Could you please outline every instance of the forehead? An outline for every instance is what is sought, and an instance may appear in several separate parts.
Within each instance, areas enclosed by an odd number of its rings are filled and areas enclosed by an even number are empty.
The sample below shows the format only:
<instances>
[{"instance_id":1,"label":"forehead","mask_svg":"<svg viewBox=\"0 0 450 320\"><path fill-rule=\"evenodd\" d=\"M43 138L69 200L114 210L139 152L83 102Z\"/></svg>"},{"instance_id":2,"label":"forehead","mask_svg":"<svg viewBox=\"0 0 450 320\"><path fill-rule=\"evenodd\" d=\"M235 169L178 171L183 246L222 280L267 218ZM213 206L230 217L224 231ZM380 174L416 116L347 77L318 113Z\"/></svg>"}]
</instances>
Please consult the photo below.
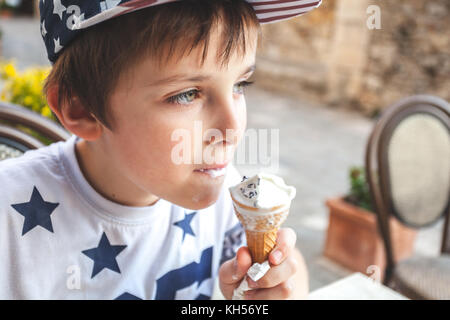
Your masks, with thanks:
<instances>
[{"instance_id":1,"label":"forehead","mask_svg":"<svg viewBox=\"0 0 450 320\"><path fill-rule=\"evenodd\" d=\"M257 29L248 28L245 37L245 41L240 42L235 45L234 49L230 50L229 56L226 60L223 54L227 44L228 37L219 23L219 26L213 29L206 45L198 45L191 50L185 50L187 44L183 43L179 43L173 47L173 53L168 52L171 48L168 46L161 47L160 54L168 58L164 59L156 59L151 55L143 56L133 69L133 78L136 79L136 73L141 73L147 80L152 79L154 83L147 83L150 85L154 85L163 80L174 80L183 76L187 76L194 77L198 74L204 77L221 72L242 72L249 67L254 65L259 33Z\"/></svg>"}]
</instances>

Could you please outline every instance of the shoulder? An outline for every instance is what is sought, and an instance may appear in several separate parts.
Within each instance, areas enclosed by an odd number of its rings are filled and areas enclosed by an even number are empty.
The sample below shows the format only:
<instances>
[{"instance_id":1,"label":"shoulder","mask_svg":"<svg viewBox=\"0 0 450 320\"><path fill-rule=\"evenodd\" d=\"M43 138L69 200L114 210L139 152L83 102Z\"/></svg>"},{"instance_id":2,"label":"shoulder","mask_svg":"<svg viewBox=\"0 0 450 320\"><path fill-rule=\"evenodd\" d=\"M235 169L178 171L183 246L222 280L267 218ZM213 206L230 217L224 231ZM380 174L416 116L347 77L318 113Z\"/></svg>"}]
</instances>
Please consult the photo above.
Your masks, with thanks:
<instances>
[{"instance_id":1,"label":"shoulder","mask_svg":"<svg viewBox=\"0 0 450 320\"><path fill-rule=\"evenodd\" d=\"M52 163L56 163L59 155L59 151L58 147L61 142L57 142L59 143L54 143L48 146L37 149L27 151L21 156L0 161L0 174L6 179L8 174L18 174L24 172L22 171L31 170L37 167L41 167Z\"/></svg>"},{"instance_id":2,"label":"shoulder","mask_svg":"<svg viewBox=\"0 0 450 320\"><path fill-rule=\"evenodd\" d=\"M0 161L0 179L2 186L2 191L0 194L0 199L5 200L9 197L13 197L19 193L28 193L28 185L32 189L38 182L42 185L49 184L54 180L55 175L59 175L61 171L59 163L59 145L61 141L42 148L28 151L21 156Z\"/></svg>"}]
</instances>

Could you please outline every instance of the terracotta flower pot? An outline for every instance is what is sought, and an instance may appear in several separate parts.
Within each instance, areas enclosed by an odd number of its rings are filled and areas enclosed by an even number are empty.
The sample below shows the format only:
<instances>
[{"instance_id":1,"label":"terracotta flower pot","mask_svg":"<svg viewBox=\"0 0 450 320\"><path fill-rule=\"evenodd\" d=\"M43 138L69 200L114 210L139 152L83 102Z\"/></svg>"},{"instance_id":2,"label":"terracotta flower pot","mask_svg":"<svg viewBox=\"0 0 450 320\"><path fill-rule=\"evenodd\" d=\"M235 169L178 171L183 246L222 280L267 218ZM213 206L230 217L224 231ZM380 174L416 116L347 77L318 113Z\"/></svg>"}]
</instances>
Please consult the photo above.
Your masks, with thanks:
<instances>
[{"instance_id":1,"label":"terracotta flower pot","mask_svg":"<svg viewBox=\"0 0 450 320\"><path fill-rule=\"evenodd\" d=\"M327 199L326 204L329 209L329 222L324 253L325 256L354 271L365 274L370 272L368 268L373 265L378 266L383 276L386 263L383 241L377 229L377 220L375 214L354 205L343 200L343 197ZM412 255L416 231L403 225L395 218L391 216L390 223L391 237L393 245L394 260L399 261Z\"/></svg>"}]
</instances>

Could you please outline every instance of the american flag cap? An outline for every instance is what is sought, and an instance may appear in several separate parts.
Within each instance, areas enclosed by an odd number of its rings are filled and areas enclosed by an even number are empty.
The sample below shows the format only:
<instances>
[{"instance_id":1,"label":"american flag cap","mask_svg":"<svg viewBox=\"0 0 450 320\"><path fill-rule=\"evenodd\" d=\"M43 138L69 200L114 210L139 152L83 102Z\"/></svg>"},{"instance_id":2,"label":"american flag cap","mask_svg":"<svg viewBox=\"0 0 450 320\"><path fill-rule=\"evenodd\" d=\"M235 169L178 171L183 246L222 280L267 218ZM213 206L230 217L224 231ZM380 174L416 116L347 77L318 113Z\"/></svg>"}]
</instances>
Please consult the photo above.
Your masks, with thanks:
<instances>
[{"instance_id":1,"label":"american flag cap","mask_svg":"<svg viewBox=\"0 0 450 320\"><path fill-rule=\"evenodd\" d=\"M112 18L141 9L166 3L184 0L39 0L41 33L45 44L48 55L48 59L54 64L61 50L71 42L79 32L91 26ZM320 6L322 0L275 0L271 1L257 0L245 0L252 5L260 24L265 24L277 22L289 19L306 13Z\"/></svg>"}]
</instances>

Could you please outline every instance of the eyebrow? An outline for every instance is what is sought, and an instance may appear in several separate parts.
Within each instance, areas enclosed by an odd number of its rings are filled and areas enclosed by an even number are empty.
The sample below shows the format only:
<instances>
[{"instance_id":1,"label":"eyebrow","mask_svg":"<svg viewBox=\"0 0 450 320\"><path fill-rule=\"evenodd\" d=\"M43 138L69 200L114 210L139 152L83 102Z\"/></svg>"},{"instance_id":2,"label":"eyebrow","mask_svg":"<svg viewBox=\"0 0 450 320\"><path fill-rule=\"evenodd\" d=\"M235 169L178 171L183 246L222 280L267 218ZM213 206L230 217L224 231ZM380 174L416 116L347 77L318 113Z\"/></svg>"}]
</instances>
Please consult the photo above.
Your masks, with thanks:
<instances>
[{"instance_id":1,"label":"eyebrow","mask_svg":"<svg viewBox=\"0 0 450 320\"><path fill-rule=\"evenodd\" d=\"M211 76L205 75L200 75L192 77L186 74L182 74L180 75L176 75L161 79L155 81L147 85L149 86L164 85L175 82L198 82L207 80L211 79ZM255 71L256 67L256 64L254 64L250 66L240 75L242 76L251 72Z\"/></svg>"}]
</instances>

